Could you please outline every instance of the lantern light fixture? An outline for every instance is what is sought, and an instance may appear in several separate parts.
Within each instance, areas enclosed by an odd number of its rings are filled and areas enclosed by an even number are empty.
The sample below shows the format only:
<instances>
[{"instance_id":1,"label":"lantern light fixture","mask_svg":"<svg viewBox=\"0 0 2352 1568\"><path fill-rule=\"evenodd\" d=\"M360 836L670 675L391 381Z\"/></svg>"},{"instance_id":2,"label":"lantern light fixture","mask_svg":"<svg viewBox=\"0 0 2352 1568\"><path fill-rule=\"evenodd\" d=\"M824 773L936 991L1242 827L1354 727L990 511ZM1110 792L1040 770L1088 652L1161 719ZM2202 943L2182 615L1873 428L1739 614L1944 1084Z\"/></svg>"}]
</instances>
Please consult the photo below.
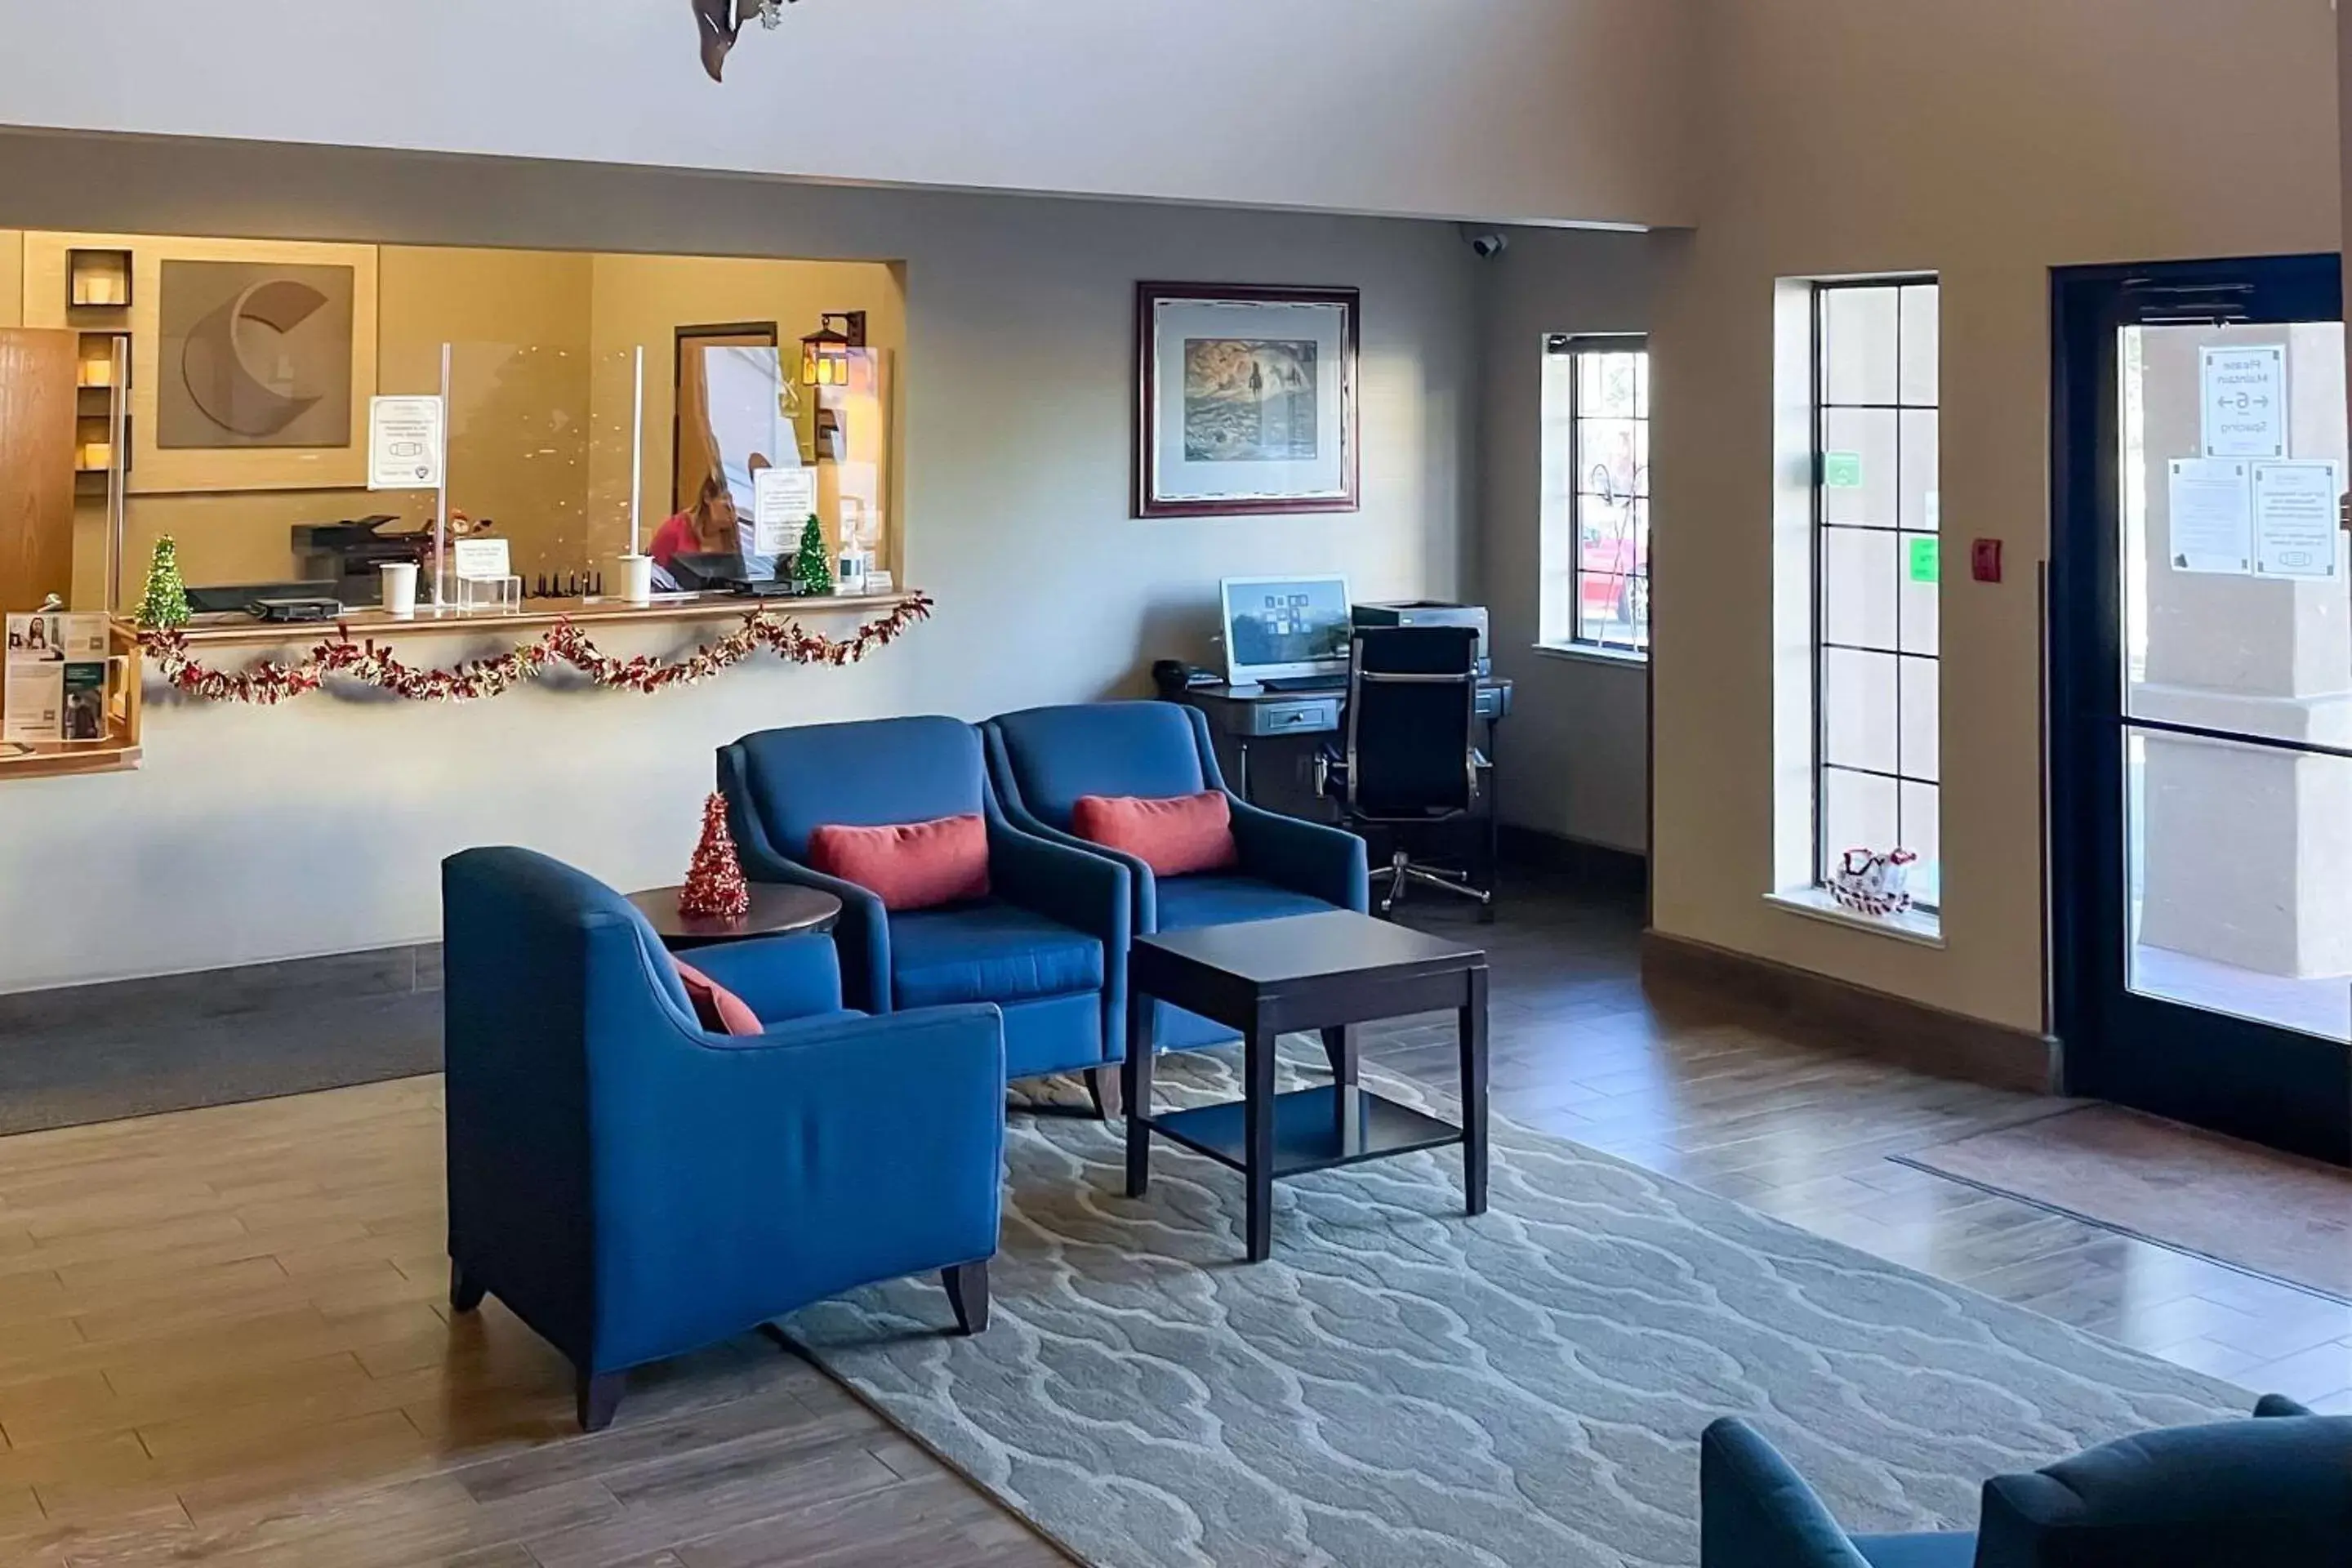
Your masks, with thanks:
<instances>
[{"instance_id":1,"label":"lantern light fixture","mask_svg":"<svg viewBox=\"0 0 2352 1568\"><path fill-rule=\"evenodd\" d=\"M803 337L802 384L814 387L847 385L852 351L864 349L866 343L866 311L821 312L819 330Z\"/></svg>"}]
</instances>

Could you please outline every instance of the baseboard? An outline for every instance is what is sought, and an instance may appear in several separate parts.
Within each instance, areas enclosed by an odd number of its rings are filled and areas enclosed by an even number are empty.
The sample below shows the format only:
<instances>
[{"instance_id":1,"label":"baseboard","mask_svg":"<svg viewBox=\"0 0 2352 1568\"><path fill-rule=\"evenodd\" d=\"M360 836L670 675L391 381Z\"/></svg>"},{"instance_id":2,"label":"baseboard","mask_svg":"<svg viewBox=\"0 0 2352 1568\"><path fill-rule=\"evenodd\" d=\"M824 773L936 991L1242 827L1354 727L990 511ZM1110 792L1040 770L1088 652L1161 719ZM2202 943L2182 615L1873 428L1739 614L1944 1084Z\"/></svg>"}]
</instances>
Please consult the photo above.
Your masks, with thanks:
<instances>
[{"instance_id":1,"label":"baseboard","mask_svg":"<svg viewBox=\"0 0 2352 1568\"><path fill-rule=\"evenodd\" d=\"M1954 1013L1815 973L1683 938L1647 930L1642 939L1642 965L1644 985L1696 987L1787 1019L1865 1055L1943 1076L2028 1092L2059 1093L2061 1052L2055 1038Z\"/></svg>"},{"instance_id":2,"label":"baseboard","mask_svg":"<svg viewBox=\"0 0 2352 1568\"><path fill-rule=\"evenodd\" d=\"M1521 864L1565 876L1591 887L1623 893L1638 900L1647 895L1648 858L1640 853L1506 823L1498 830L1499 850L1507 862Z\"/></svg>"},{"instance_id":3,"label":"baseboard","mask_svg":"<svg viewBox=\"0 0 2352 1568\"><path fill-rule=\"evenodd\" d=\"M436 942L156 976L0 994L0 1036L30 1035L48 1028L87 1028L96 1022L129 1029L183 1021L192 1015L215 1017L261 1010L310 999L345 999L440 989L442 982L441 946Z\"/></svg>"}]
</instances>

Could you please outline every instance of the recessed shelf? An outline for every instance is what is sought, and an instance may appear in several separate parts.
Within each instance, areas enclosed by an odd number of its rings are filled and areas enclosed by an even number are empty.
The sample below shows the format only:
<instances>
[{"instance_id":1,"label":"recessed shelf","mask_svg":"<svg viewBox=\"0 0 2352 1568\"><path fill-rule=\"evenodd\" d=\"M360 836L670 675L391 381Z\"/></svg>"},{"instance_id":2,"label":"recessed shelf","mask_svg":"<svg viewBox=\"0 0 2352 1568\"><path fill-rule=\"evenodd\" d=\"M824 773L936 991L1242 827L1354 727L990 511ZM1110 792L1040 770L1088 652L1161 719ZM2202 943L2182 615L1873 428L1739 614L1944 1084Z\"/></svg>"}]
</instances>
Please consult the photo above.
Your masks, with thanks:
<instances>
[{"instance_id":1,"label":"recessed shelf","mask_svg":"<svg viewBox=\"0 0 2352 1568\"><path fill-rule=\"evenodd\" d=\"M129 334L111 331L84 331L79 337L76 383L83 389L110 389L115 385L117 343L126 342Z\"/></svg>"},{"instance_id":2,"label":"recessed shelf","mask_svg":"<svg viewBox=\"0 0 2352 1568\"><path fill-rule=\"evenodd\" d=\"M67 251L68 305L73 308L127 308L131 302L131 253L126 249L104 248L73 248Z\"/></svg>"}]
</instances>

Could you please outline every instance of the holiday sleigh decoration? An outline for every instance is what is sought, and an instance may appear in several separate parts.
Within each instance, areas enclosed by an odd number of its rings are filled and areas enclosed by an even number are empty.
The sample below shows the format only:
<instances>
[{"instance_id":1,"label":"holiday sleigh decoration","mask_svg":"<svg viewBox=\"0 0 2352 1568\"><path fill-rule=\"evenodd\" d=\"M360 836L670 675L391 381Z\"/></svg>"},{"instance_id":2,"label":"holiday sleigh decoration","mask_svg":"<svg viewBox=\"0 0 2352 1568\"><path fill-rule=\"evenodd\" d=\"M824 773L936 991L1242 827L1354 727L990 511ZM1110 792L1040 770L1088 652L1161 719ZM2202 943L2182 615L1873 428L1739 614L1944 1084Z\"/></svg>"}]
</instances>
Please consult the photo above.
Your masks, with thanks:
<instances>
[{"instance_id":1,"label":"holiday sleigh decoration","mask_svg":"<svg viewBox=\"0 0 2352 1568\"><path fill-rule=\"evenodd\" d=\"M1883 853L1859 847L1846 850L1827 885L1832 898L1840 907L1863 914L1885 918L1903 913L1911 909L1912 899L1907 888L1908 868L1918 859L1915 853L1900 847Z\"/></svg>"}]
</instances>

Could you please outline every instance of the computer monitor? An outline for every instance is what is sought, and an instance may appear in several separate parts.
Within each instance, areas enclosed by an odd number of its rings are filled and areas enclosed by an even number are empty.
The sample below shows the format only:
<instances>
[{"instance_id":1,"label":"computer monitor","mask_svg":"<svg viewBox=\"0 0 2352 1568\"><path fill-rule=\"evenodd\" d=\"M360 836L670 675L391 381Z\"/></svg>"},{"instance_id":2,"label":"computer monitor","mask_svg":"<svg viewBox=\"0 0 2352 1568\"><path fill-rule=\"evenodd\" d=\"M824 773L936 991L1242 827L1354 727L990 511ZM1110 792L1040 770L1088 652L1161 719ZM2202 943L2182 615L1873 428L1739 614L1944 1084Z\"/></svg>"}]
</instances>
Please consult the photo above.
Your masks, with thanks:
<instances>
[{"instance_id":1,"label":"computer monitor","mask_svg":"<svg viewBox=\"0 0 2352 1568\"><path fill-rule=\"evenodd\" d=\"M1226 578L1221 584L1228 679L1236 685L1271 681L1344 676L1348 667L1351 635L1350 601L1344 575Z\"/></svg>"}]
</instances>

